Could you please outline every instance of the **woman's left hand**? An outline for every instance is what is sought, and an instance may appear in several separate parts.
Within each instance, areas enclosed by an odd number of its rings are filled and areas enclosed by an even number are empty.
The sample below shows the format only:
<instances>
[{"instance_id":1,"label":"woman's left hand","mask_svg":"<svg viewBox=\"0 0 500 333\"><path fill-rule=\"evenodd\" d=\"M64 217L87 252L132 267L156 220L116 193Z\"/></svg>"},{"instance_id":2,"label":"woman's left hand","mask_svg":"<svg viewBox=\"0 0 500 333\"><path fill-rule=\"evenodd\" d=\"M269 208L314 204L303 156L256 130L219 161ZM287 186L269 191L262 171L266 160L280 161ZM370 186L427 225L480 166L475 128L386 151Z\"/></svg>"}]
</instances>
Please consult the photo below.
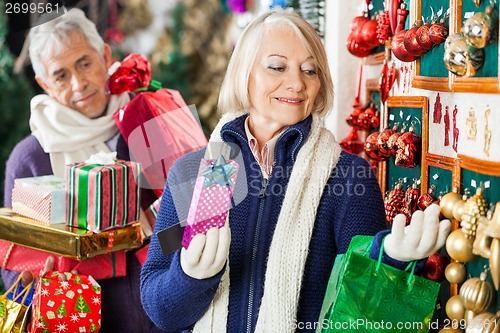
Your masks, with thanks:
<instances>
[{"instance_id":1,"label":"woman's left hand","mask_svg":"<svg viewBox=\"0 0 500 333\"><path fill-rule=\"evenodd\" d=\"M437 252L445 243L447 237L451 230L451 222L448 220L439 221L439 217L440 209L438 205L433 204L424 211L416 211L412 216L410 224L406 227L406 217L402 214L397 215L393 221L391 233L385 238L384 245L384 250L387 255L394 259L401 261L410 261L423 259L428 257Z\"/></svg>"}]
</instances>

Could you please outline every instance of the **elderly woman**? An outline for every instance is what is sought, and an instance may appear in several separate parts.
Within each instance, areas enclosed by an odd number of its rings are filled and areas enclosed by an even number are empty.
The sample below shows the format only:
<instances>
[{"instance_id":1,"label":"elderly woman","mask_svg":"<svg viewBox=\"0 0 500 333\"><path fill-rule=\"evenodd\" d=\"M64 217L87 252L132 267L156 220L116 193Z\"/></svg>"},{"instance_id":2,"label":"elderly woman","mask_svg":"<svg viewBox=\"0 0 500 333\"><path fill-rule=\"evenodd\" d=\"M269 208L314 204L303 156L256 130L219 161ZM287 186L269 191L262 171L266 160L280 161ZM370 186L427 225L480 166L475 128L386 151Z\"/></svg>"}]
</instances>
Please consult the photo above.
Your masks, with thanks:
<instances>
[{"instance_id":1,"label":"elderly woman","mask_svg":"<svg viewBox=\"0 0 500 333\"><path fill-rule=\"evenodd\" d=\"M239 147L246 179L238 175L237 186L246 181L249 191L240 203L231 208L227 227L214 228L193 238L187 250L183 248L170 255L163 256L157 236L153 236L147 260L141 274L141 296L146 312L159 327L169 330L180 330L194 328L194 332L292 332L299 322L301 327L311 327L318 319L329 277L337 254L345 253L353 235L376 235L372 252L380 250L380 240L385 234L385 217L382 196L376 179L368 163L359 157L343 152L331 133L321 126L321 117L331 108L333 100L333 86L323 45L315 30L294 12L272 11L259 16L246 28L234 50L220 94L219 107L224 115L211 137L211 142L222 141ZM402 216L395 220L393 231L385 240L386 263L398 266L397 260L415 260L431 255L442 246L450 227L449 221L439 224L438 209L434 208L416 215L405 231ZM170 171L155 229L159 231L182 221L177 196L189 199L178 192L180 182L195 178L204 150L186 156L177 161Z\"/></svg>"}]
</instances>

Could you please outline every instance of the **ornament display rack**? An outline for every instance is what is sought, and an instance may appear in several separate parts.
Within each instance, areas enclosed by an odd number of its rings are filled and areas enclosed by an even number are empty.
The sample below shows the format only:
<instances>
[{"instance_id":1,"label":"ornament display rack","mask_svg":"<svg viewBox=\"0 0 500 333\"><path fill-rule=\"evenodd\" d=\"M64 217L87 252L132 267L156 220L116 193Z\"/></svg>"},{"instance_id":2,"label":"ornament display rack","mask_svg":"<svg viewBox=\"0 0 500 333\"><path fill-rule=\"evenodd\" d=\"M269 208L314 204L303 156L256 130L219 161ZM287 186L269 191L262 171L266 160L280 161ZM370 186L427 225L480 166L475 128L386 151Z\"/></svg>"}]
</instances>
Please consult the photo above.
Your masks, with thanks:
<instances>
[{"instance_id":1,"label":"ornament display rack","mask_svg":"<svg viewBox=\"0 0 500 333\"><path fill-rule=\"evenodd\" d=\"M428 90L450 92L500 93L499 82L499 47L498 38L495 38L495 42L485 47L485 62L482 69L477 72L475 76L469 77L461 77L447 71L443 62L444 52L444 43L423 56L416 60L416 66L415 75L412 81L412 87ZM431 0L412 0L410 8L410 25L417 20L421 20L422 16L426 19L431 17L433 10L435 14L443 6L443 13L450 9L450 16L447 20L450 35L454 33L460 32L466 15L474 12L484 12L490 3L488 0L482 1L480 6L476 7L473 1L469 0L451 0L448 2L438 2ZM498 2L494 0L494 15L498 16L499 11Z\"/></svg>"}]
</instances>

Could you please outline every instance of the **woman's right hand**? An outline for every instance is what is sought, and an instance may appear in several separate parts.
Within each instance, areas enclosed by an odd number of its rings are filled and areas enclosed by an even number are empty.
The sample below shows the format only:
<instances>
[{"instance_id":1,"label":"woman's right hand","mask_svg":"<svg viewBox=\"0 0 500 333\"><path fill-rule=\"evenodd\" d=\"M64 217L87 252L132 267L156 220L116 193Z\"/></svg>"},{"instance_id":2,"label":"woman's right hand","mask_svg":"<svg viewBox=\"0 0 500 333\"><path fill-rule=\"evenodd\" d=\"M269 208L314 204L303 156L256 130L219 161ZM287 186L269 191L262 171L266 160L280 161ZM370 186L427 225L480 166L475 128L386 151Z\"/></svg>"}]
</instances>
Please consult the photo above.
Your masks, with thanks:
<instances>
[{"instance_id":1,"label":"woman's right hand","mask_svg":"<svg viewBox=\"0 0 500 333\"><path fill-rule=\"evenodd\" d=\"M206 235L202 234L198 234L192 238L187 250L183 247L181 250L180 260L183 271L190 277L198 279L204 279L212 277L219 273L224 266L228 257L231 238L230 228L226 226L221 228L213 227L207 231Z\"/></svg>"}]
</instances>

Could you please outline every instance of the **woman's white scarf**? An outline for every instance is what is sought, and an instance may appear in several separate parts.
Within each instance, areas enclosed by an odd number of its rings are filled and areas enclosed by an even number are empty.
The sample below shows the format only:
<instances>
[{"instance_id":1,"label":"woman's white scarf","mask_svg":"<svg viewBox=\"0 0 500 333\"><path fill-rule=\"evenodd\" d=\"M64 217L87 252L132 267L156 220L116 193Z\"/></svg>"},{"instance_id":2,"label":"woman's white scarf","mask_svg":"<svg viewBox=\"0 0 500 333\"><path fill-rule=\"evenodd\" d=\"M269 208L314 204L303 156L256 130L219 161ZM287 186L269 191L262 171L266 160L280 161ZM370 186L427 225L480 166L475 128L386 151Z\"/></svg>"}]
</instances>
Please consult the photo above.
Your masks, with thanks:
<instances>
[{"instance_id":1,"label":"woman's white scarf","mask_svg":"<svg viewBox=\"0 0 500 333\"><path fill-rule=\"evenodd\" d=\"M271 244L267 264L264 287L264 292L259 313L255 332L260 333L270 332L277 333L294 332L293 325L297 319L297 311L303 274L309 246L317 211L321 197L328 180L340 157L341 149L331 132L322 127L319 116L314 115L309 135L298 153L290 178ZM194 327L194 333L219 332L226 333L228 311L230 282L229 277L229 263L228 263L213 301L203 316ZM223 125L242 114L232 113L223 116L210 138L210 142L221 142L220 131Z\"/></svg>"},{"instance_id":2,"label":"woman's white scarf","mask_svg":"<svg viewBox=\"0 0 500 333\"><path fill-rule=\"evenodd\" d=\"M54 175L61 177L65 177L65 168L67 164L84 161L99 151L111 152L105 142L117 134L118 130L112 114L131 100L127 92L119 95L111 95L106 112L103 116L95 119L89 118L77 111L59 103L49 96L44 94L33 97L31 101L31 109L30 126L32 133L38 140L44 151L49 154L52 168Z\"/></svg>"}]
</instances>

